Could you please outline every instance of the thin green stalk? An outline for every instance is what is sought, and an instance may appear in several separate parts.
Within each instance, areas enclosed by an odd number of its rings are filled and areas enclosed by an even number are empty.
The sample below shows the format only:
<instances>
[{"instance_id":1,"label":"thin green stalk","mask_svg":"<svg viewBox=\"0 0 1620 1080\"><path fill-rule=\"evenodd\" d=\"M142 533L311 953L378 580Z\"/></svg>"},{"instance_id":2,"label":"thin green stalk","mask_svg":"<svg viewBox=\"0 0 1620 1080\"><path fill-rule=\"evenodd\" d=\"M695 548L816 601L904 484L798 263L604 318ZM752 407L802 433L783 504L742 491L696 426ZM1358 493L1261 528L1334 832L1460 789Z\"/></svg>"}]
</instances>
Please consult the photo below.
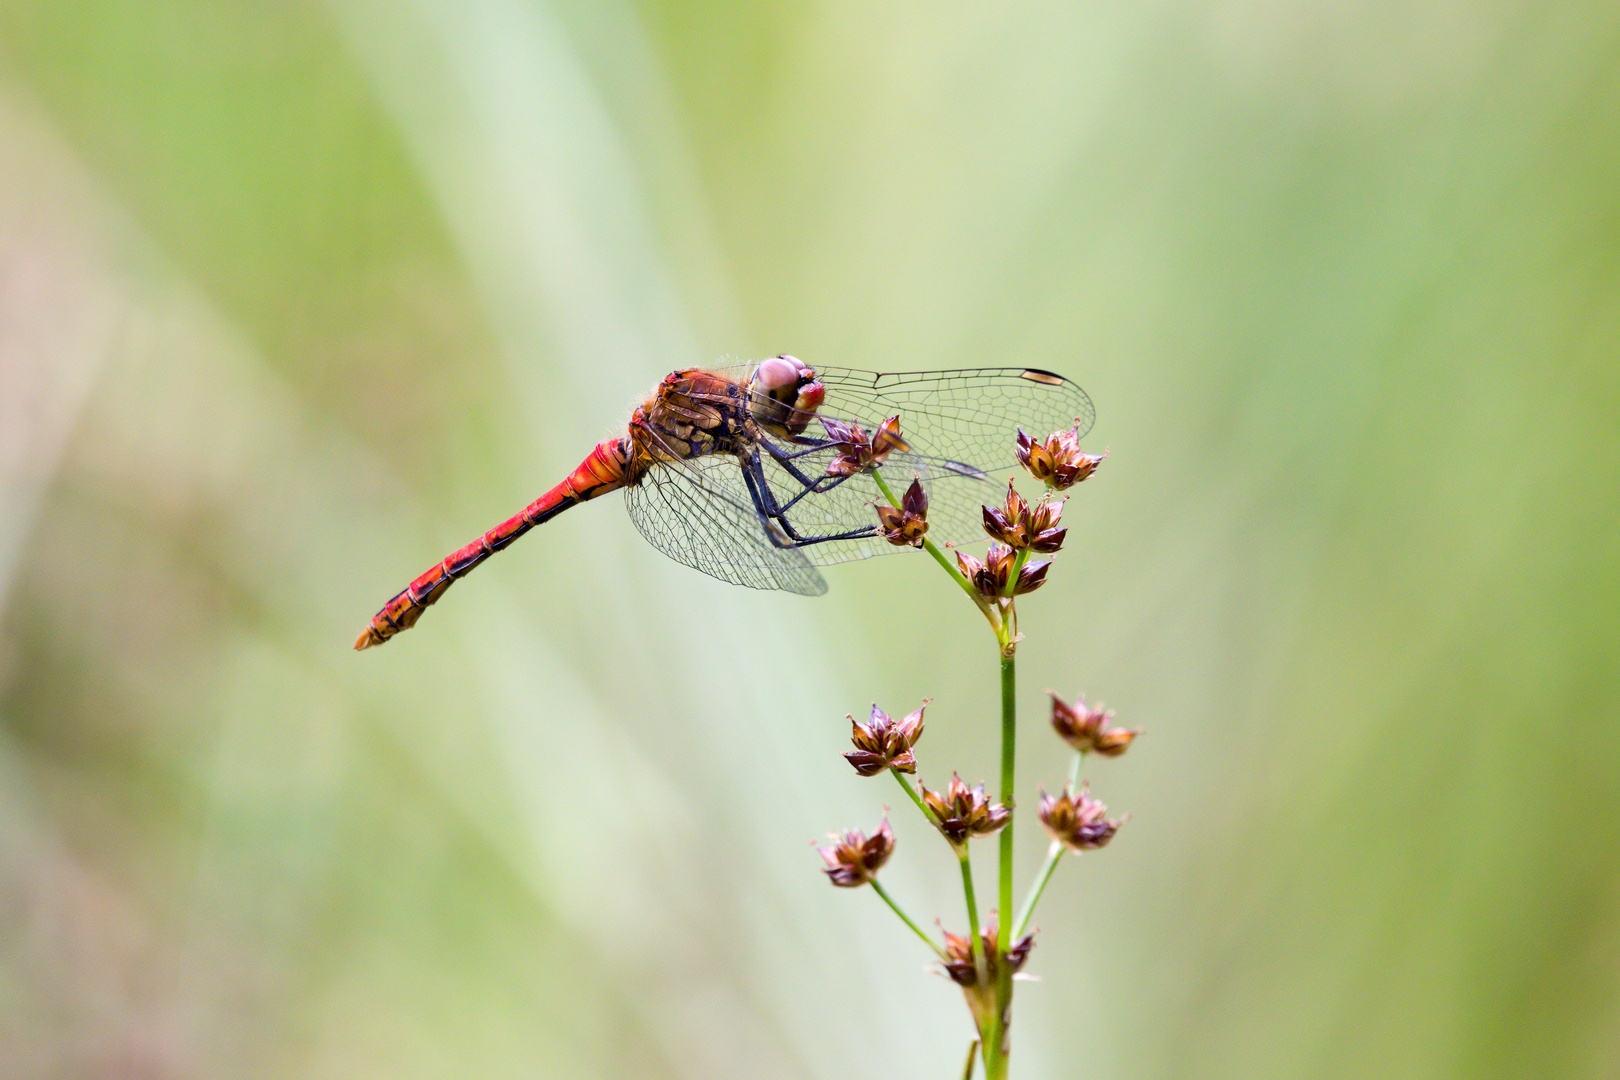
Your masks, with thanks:
<instances>
[{"instance_id":1,"label":"thin green stalk","mask_svg":"<svg viewBox=\"0 0 1620 1080\"><path fill-rule=\"evenodd\" d=\"M977 603L979 599L976 591L952 561L930 540L924 536L923 547L945 571L949 574L959 587ZM871 474L880 491L891 506L900 507L901 503L887 484L880 470L873 470Z\"/></svg>"},{"instance_id":2,"label":"thin green stalk","mask_svg":"<svg viewBox=\"0 0 1620 1080\"><path fill-rule=\"evenodd\" d=\"M876 893L913 932L929 946L942 961L947 960L947 956L943 949L928 936L898 905L881 886L874 877L867 882Z\"/></svg>"},{"instance_id":3,"label":"thin green stalk","mask_svg":"<svg viewBox=\"0 0 1620 1080\"><path fill-rule=\"evenodd\" d=\"M1011 929L1009 915L1012 909L1013 825L1010 820L1000 833L999 856L998 924L996 946L996 981L992 1008L983 1036L986 1080L1006 1080L1008 1066L1007 1024L1010 1014L1012 989L1011 966L1006 961ZM1016 730L1016 668L1010 640L1001 640L1001 697L1002 703L1001 802L1011 810L1014 805ZM998 639L1007 639L1007 634L998 634Z\"/></svg>"},{"instance_id":4,"label":"thin green stalk","mask_svg":"<svg viewBox=\"0 0 1620 1080\"><path fill-rule=\"evenodd\" d=\"M962 574L956 565L930 540L925 537L923 541L923 548L950 574L952 578L965 593L977 603L979 602L978 594L971 584Z\"/></svg>"},{"instance_id":5,"label":"thin green stalk","mask_svg":"<svg viewBox=\"0 0 1620 1080\"><path fill-rule=\"evenodd\" d=\"M966 843L957 849L962 876L969 926L972 953L978 985L985 985L988 969L981 933L970 859Z\"/></svg>"},{"instance_id":6,"label":"thin green stalk","mask_svg":"<svg viewBox=\"0 0 1620 1080\"><path fill-rule=\"evenodd\" d=\"M1057 841L1052 841L1045 860L1036 880L1025 900L1012 931L1015 941L1023 936L1036 906L1064 853L1064 845Z\"/></svg>"},{"instance_id":7,"label":"thin green stalk","mask_svg":"<svg viewBox=\"0 0 1620 1080\"><path fill-rule=\"evenodd\" d=\"M889 771L906 792L912 801L923 815L925 819L932 824L935 819L903 773L891 767Z\"/></svg>"},{"instance_id":8,"label":"thin green stalk","mask_svg":"<svg viewBox=\"0 0 1620 1080\"><path fill-rule=\"evenodd\" d=\"M1001 659L1001 703L1002 707L1000 792L1002 804L1011 811L1015 805L1016 704L1015 656L1004 654ZM1010 818L1007 825L1000 833L999 908L997 948L1004 955L1009 943L1010 924L1007 915L1012 911L1013 868L1013 822Z\"/></svg>"},{"instance_id":9,"label":"thin green stalk","mask_svg":"<svg viewBox=\"0 0 1620 1080\"><path fill-rule=\"evenodd\" d=\"M1009 573L1008 579L1002 594L1007 597L1012 597L1022 571L1030 559L1030 552L1026 550L1019 550L1015 555L1014 563Z\"/></svg>"},{"instance_id":10,"label":"thin green stalk","mask_svg":"<svg viewBox=\"0 0 1620 1080\"><path fill-rule=\"evenodd\" d=\"M1024 936L1036 906L1062 857L1065 849L1063 844L1054 840L1050 845L1045 861L1035 883L1024 901L1011 933L1011 940L1016 941ZM1067 789L1073 789L1077 782L1084 752L1078 752L1073 756L1067 785Z\"/></svg>"}]
</instances>

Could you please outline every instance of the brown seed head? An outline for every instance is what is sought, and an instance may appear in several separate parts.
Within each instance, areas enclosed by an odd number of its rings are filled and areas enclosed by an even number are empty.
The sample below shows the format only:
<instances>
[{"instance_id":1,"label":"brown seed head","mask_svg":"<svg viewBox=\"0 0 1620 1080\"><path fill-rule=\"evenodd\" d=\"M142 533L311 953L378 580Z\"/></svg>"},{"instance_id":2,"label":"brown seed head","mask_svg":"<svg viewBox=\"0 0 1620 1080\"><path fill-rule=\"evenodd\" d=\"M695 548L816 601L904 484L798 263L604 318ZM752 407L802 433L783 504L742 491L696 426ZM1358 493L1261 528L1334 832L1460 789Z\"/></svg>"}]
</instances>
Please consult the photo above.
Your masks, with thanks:
<instances>
[{"instance_id":1,"label":"brown seed head","mask_svg":"<svg viewBox=\"0 0 1620 1080\"><path fill-rule=\"evenodd\" d=\"M874 703L868 724L852 721L852 740L856 750L843 754L861 776L871 776L890 768L907 773L915 773L917 763L911 749L923 731L923 713L930 699L925 699L921 707L896 723Z\"/></svg>"},{"instance_id":2,"label":"brown seed head","mask_svg":"<svg viewBox=\"0 0 1620 1080\"><path fill-rule=\"evenodd\" d=\"M959 569L980 596L990 601L1006 597L1008 583L1017 560L1017 553L1007 544L995 543L988 550L986 558L982 560L958 551L957 558ZM1033 591L1043 585L1051 561L1033 561L1026 564L1019 572L1011 594L1016 596Z\"/></svg>"},{"instance_id":3,"label":"brown seed head","mask_svg":"<svg viewBox=\"0 0 1620 1080\"><path fill-rule=\"evenodd\" d=\"M1027 501L1017 492L1010 479L1005 503L999 507L984 505L982 509L984 530L991 539L1016 549L1024 549L1029 538L1029 509Z\"/></svg>"},{"instance_id":4,"label":"brown seed head","mask_svg":"<svg viewBox=\"0 0 1620 1080\"><path fill-rule=\"evenodd\" d=\"M977 986L977 975L972 955L972 942L970 937L947 932L945 934L945 972L952 980L965 988ZM996 918L993 916L981 931L981 944L986 958L990 984L995 983L1000 964L996 951L996 942L999 926ZM1009 946L1006 958L1011 971L1016 973L1025 965L1033 945L1033 935L1027 935Z\"/></svg>"},{"instance_id":5,"label":"brown seed head","mask_svg":"<svg viewBox=\"0 0 1620 1080\"><path fill-rule=\"evenodd\" d=\"M1060 797L1053 797L1042 793L1037 814L1049 833L1056 840L1075 851L1100 848L1107 845L1119 827L1127 821L1129 817L1115 820L1105 818L1107 806L1089 796L1089 788L1084 786L1078 794L1072 793L1066 785Z\"/></svg>"},{"instance_id":6,"label":"brown seed head","mask_svg":"<svg viewBox=\"0 0 1620 1080\"><path fill-rule=\"evenodd\" d=\"M982 509L984 531L993 540L1019 551L1054 552L1061 548L1067 530L1056 527L1062 512L1062 503L1045 498L1032 508L1014 488L1011 479L1004 505L997 507L985 505Z\"/></svg>"},{"instance_id":7,"label":"brown seed head","mask_svg":"<svg viewBox=\"0 0 1620 1080\"><path fill-rule=\"evenodd\" d=\"M1039 442L1027 435L1020 429L1017 435L1016 455L1019 461L1034 478L1057 490L1064 490L1087 479L1107 456L1106 452L1101 455L1089 455L1080 451L1078 443L1078 428L1069 431L1055 432Z\"/></svg>"},{"instance_id":8,"label":"brown seed head","mask_svg":"<svg viewBox=\"0 0 1620 1080\"><path fill-rule=\"evenodd\" d=\"M1054 553L1061 549L1067 530L1058 526L1064 506L1064 501L1044 498L1030 511L1028 528L1030 533L1029 550L1039 553Z\"/></svg>"},{"instance_id":9,"label":"brown seed head","mask_svg":"<svg viewBox=\"0 0 1620 1080\"><path fill-rule=\"evenodd\" d=\"M904 452L910 450L910 446L903 437L900 429L899 414L882 421L872 439L873 464L882 464L890 453L897 451Z\"/></svg>"},{"instance_id":10,"label":"brown seed head","mask_svg":"<svg viewBox=\"0 0 1620 1080\"><path fill-rule=\"evenodd\" d=\"M909 450L910 446L900 434L899 419L897 414L882 422L874 435L869 435L857 424L826 417L819 418L827 432L829 443L837 452L825 471L830 475L847 477L867 468L881 465L892 452Z\"/></svg>"},{"instance_id":11,"label":"brown seed head","mask_svg":"<svg viewBox=\"0 0 1620 1080\"><path fill-rule=\"evenodd\" d=\"M1034 591L1045 584L1047 574L1051 565L1051 561L1033 561L1026 564L1019 573L1017 581L1013 589L1013 595L1020 595Z\"/></svg>"},{"instance_id":12,"label":"brown seed head","mask_svg":"<svg viewBox=\"0 0 1620 1080\"><path fill-rule=\"evenodd\" d=\"M900 507L884 504L876 504L875 509L880 521L879 532L894 546L908 545L921 548L928 526L926 516L928 500L919 480L915 479L903 494Z\"/></svg>"},{"instance_id":13,"label":"brown seed head","mask_svg":"<svg viewBox=\"0 0 1620 1080\"><path fill-rule=\"evenodd\" d=\"M817 850L827 865L824 871L835 886L857 887L871 880L893 852L894 837L885 816L876 832L869 839L860 830L849 830L840 835L834 834L834 845Z\"/></svg>"},{"instance_id":14,"label":"brown seed head","mask_svg":"<svg viewBox=\"0 0 1620 1080\"><path fill-rule=\"evenodd\" d=\"M1055 692L1047 691L1052 699L1051 723L1056 733L1073 748L1082 753L1095 753L1112 758L1123 754L1141 730L1106 726L1114 715L1114 711L1087 706L1083 695L1072 705L1065 703Z\"/></svg>"},{"instance_id":15,"label":"brown seed head","mask_svg":"<svg viewBox=\"0 0 1620 1080\"><path fill-rule=\"evenodd\" d=\"M922 798L936 820L936 825L952 845L959 847L975 836L986 835L999 831L1010 819L1010 810L1003 805L990 802L982 784L969 789L954 772L944 796L922 786Z\"/></svg>"}]
</instances>

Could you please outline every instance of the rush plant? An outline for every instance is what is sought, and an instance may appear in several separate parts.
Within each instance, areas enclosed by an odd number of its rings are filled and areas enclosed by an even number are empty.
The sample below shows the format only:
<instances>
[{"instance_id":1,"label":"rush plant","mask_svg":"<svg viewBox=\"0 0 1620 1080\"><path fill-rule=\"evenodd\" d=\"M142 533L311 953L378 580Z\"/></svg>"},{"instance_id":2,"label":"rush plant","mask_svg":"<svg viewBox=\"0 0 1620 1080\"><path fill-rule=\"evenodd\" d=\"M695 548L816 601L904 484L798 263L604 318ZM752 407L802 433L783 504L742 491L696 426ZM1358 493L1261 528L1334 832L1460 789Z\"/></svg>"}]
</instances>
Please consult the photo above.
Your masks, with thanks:
<instances>
[{"instance_id":1,"label":"rush plant","mask_svg":"<svg viewBox=\"0 0 1620 1080\"><path fill-rule=\"evenodd\" d=\"M982 783L970 787L954 772L940 791L911 781L920 768L915 746L923 733L927 701L898 721L874 704L865 723L851 719L853 749L844 756L862 777L890 773L925 820L939 833L959 865L969 931L960 935L945 930L941 941L921 928L880 884L876 875L895 849L895 837L886 816L873 836L848 830L820 851L829 881L841 887L869 886L936 955L941 973L960 986L976 1029L962 1076L967 1080L981 1059L987 1080L1005 1080L1008 1072L1013 984L1031 954L1030 920L1063 855L1106 847L1126 819L1111 819L1080 778L1088 754L1114 758L1124 754L1139 732L1112 726L1112 712L1050 695L1053 731L1075 750L1066 783L1057 797L1040 792L1036 815L1052 839L1046 859L1014 908L1013 838L1017 805L1014 787L1017 723L1016 653L1023 636L1018 632L1017 599L1042 587L1068 533L1060 523L1067 497L1058 495L1093 475L1105 456L1082 453L1078 430L1055 432L1041 441L1017 432L1018 461L1047 490L1032 506L1010 482L1004 502L983 508L983 527L992 544L983 560L957 550L953 560L927 537L927 495L917 480L897 497L877 468L871 472L888 505L878 505L879 530L892 544L924 548L983 615L995 639L1000 675L1000 776L994 799ZM982 924L969 851L974 839L998 836L995 900Z\"/></svg>"}]
</instances>

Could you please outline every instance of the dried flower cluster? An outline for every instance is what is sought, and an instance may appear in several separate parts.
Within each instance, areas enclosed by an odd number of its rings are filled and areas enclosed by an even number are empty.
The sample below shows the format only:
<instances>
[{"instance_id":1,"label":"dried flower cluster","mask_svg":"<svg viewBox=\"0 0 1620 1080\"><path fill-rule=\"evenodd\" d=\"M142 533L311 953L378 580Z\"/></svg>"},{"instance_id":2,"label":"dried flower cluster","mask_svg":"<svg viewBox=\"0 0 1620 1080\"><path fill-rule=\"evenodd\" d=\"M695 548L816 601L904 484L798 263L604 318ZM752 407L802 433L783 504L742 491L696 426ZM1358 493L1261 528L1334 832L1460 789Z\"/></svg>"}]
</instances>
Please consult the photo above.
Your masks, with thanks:
<instances>
[{"instance_id":1,"label":"dried flower cluster","mask_svg":"<svg viewBox=\"0 0 1620 1080\"><path fill-rule=\"evenodd\" d=\"M1013 578L1013 572L1018 560L1017 553L1008 545L995 543L990 546L984 561L960 551L956 555L959 568L981 598L991 600L1033 592L1044 584L1051 561L1034 561L1026 563Z\"/></svg>"},{"instance_id":2,"label":"dried flower cluster","mask_svg":"<svg viewBox=\"0 0 1620 1080\"><path fill-rule=\"evenodd\" d=\"M957 567L984 601L996 600L1032 592L1044 584L1051 564L1049 560L1028 561L1028 553L1055 553L1061 549L1067 530L1058 526L1064 504L1044 498L1033 507L1018 493L1009 480L1007 496L1000 507L983 506L984 531L993 541L984 560L957 552Z\"/></svg>"},{"instance_id":3,"label":"dried flower cluster","mask_svg":"<svg viewBox=\"0 0 1620 1080\"><path fill-rule=\"evenodd\" d=\"M971 937L953 934L947 931L945 935L945 950L947 958L943 964L946 975L965 988L978 986L977 973L973 957ZM981 930L981 941L989 970L987 982L994 984L1000 964L996 956L996 943L999 927L996 919L992 918ZM1011 971L1016 973L1024 966L1033 947L1033 935L1027 935L1009 945L1006 959Z\"/></svg>"},{"instance_id":4,"label":"dried flower cluster","mask_svg":"<svg viewBox=\"0 0 1620 1080\"><path fill-rule=\"evenodd\" d=\"M827 866L824 871L835 886L852 887L867 884L893 853L895 839L885 816L876 832L870 838L859 830L848 830L840 835L834 834L834 842L831 846L817 849Z\"/></svg>"},{"instance_id":5,"label":"dried flower cluster","mask_svg":"<svg viewBox=\"0 0 1620 1080\"><path fill-rule=\"evenodd\" d=\"M894 721L874 703L869 722L865 724L853 721L852 716L846 715L852 724L852 741L856 749L843 755L861 776L871 776L890 768L906 773L916 773L916 759L911 750L923 732L923 713L930 699L924 699L922 706L899 721Z\"/></svg>"},{"instance_id":6,"label":"dried flower cluster","mask_svg":"<svg viewBox=\"0 0 1620 1080\"><path fill-rule=\"evenodd\" d=\"M1106 726L1115 714L1112 710L1092 709L1086 705L1083 694L1073 705L1065 703L1055 692L1047 691L1052 699L1051 724L1059 736L1073 748L1082 753L1093 753L1112 758L1122 755L1141 731Z\"/></svg>"},{"instance_id":7,"label":"dried flower cluster","mask_svg":"<svg viewBox=\"0 0 1620 1080\"><path fill-rule=\"evenodd\" d=\"M935 819L935 824L955 848L964 845L971 837L991 834L998 831L1008 823L1011 812L1006 806L990 802L982 783L969 789L954 772L944 796L923 786L921 798Z\"/></svg>"},{"instance_id":8,"label":"dried flower cluster","mask_svg":"<svg viewBox=\"0 0 1620 1080\"><path fill-rule=\"evenodd\" d=\"M1034 440L1020 429L1017 434L1017 457L1021 465L1037 480L1056 490L1064 490L1089 478L1108 454L1091 455L1081 452L1078 443L1078 428L1070 431L1056 432L1041 441Z\"/></svg>"},{"instance_id":9,"label":"dried flower cluster","mask_svg":"<svg viewBox=\"0 0 1620 1080\"><path fill-rule=\"evenodd\" d=\"M984 531L992 540L1018 551L1031 551L1039 553L1055 553L1061 549L1067 530L1058 526L1064 503L1043 498L1034 508L1018 493L1009 479L1007 496L1002 507L983 506Z\"/></svg>"},{"instance_id":10,"label":"dried flower cluster","mask_svg":"<svg viewBox=\"0 0 1620 1080\"><path fill-rule=\"evenodd\" d=\"M909 450L911 446L901 437L898 414L882 422L870 437L860 425L829 418L820 418L831 444L838 451L826 469L827 474L835 476L849 476L868 468L881 465L892 452Z\"/></svg>"},{"instance_id":11,"label":"dried flower cluster","mask_svg":"<svg viewBox=\"0 0 1620 1080\"><path fill-rule=\"evenodd\" d=\"M921 547L928 529L926 517L928 502L927 496L918 479L914 479L903 495L899 507L886 504L877 504L875 508L880 522L879 531L891 545Z\"/></svg>"},{"instance_id":12,"label":"dried flower cluster","mask_svg":"<svg viewBox=\"0 0 1620 1080\"><path fill-rule=\"evenodd\" d=\"M1106 819L1107 806L1089 796L1089 787L1083 788L1078 794L1072 793L1066 785L1061 796L1055 797L1042 793L1037 816L1054 839L1074 851L1097 849L1107 845L1117 830L1127 819Z\"/></svg>"}]
</instances>

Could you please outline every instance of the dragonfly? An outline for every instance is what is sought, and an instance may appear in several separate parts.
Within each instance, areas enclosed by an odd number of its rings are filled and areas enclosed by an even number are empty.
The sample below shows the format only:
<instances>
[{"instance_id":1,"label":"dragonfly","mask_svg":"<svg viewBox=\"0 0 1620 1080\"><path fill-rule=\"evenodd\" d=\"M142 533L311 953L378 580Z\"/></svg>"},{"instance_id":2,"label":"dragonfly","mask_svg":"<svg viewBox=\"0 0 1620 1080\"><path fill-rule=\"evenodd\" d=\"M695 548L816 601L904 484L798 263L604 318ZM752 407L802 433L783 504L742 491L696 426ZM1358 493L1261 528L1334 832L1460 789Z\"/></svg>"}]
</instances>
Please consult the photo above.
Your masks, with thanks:
<instances>
[{"instance_id":1,"label":"dragonfly","mask_svg":"<svg viewBox=\"0 0 1620 1080\"><path fill-rule=\"evenodd\" d=\"M993 500L998 478L1016 466L1016 432L1087 434L1094 420L1094 408L1084 390L1059 374L1036 368L994 368L884 374L808 364L785 354L751 365L675 370L631 414L625 433L599 443L567 477L518 513L442 559L385 604L354 642L355 650L381 645L415 624L455 581L530 530L581 502L623 488L630 521L655 548L688 567L735 585L807 595L823 595L828 586L816 568L897 550L882 534L874 508L890 502L877 481L897 480L891 491L918 480L928 497L929 538L958 543L981 537L982 503Z\"/></svg>"}]
</instances>

